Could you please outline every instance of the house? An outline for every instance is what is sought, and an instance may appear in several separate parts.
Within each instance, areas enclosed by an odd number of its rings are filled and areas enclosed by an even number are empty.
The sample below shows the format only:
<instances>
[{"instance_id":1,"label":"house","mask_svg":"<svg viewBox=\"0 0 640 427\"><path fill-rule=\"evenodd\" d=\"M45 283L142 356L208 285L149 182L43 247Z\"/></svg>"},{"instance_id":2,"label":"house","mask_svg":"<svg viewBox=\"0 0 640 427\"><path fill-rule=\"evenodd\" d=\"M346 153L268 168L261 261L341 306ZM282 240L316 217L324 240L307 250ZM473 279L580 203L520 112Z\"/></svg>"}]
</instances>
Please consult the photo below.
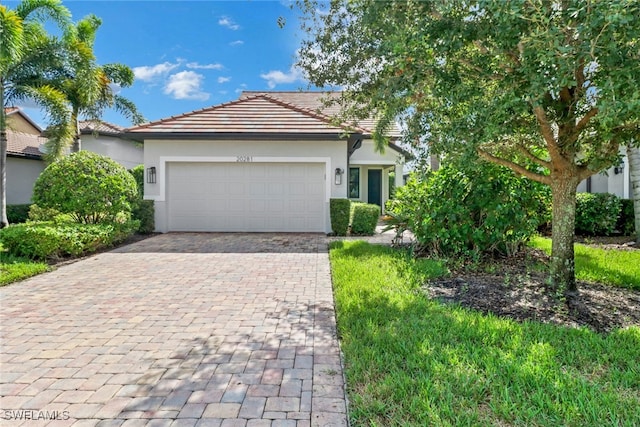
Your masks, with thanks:
<instances>
[{"instance_id":1,"label":"house","mask_svg":"<svg viewBox=\"0 0 640 427\"><path fill-rule=\"evenodd\" d=\"M579 184L577 190L578 192L597 193L609 193L614 194L620 198L629 199L633 198L632 192L630 172L626 155L626 147L620 148L621 163L602 172L591 176Z\"/></svg>"},{"instance_id":2,"label":"house","mask_svg":"<svg viewBox=\"0 0 640 427\"><path fill-rule=\"evenodd\" d=\"M33 188L35 181L46 166L43 160L43 146L47 141L46 137L42 136L42 129L21 110L14 107L4 108L7 116L7 205L31 203ZM123 129L116 125L104 122L97 122L85 121L80 123L80 127L83 150L92 151L110 157L128 169L143 163L143 148L140 143L124 138Z\"/></svg>"},{"instance_id":3,"label":"house","mask_svg":"<svg viewBox=\"0 0 640 427\"><path fill-rule=\"evenodd\" d=\"M124 135L124 128L114 124L102 121L98 122L92 121L81 121L79 124L81 135L81 149L97 153L109 157L125 167L125 168L130 169L143 163L144 159L143 147L141 143L128 139Z\"/></svg>"},{"instance_id":4,"label":"house","mask_svg":"<svg viewBox=\"0 0 640 427\"><path fill-rule=\"evenodd\" d=\"M259 232L263 231L330 232L329 203L330 198L349 198L382 206L389 197L389 172L395 172L395 185L401 185L405 152L392 142L383 154L376 152L371 137L372 122L363 122L356 125L336 124L331 117L331 111L322 110L322 98L336 93L310 92L244 92L238 100L127 129L126 136L144 142L144 162L146 170L145 198L155 200L155 227L159 232L182 231Z\"/></svg>"},{"instance_id":5,"label":"house","mask_svg":"<svg viewBox=\"0 0 640 427\"><path fill-rule=\"evenodd\" d=\"M39 150L40 145L47 141L41 135L42 131L39 126L35 123L23 112L17 107L4 108L7 120L7 152L6 175L6 197L8 205L19 204L29 204L31 200L34 182L46 166L42 160L42 154Z\"/></svg>"}]
</instances>

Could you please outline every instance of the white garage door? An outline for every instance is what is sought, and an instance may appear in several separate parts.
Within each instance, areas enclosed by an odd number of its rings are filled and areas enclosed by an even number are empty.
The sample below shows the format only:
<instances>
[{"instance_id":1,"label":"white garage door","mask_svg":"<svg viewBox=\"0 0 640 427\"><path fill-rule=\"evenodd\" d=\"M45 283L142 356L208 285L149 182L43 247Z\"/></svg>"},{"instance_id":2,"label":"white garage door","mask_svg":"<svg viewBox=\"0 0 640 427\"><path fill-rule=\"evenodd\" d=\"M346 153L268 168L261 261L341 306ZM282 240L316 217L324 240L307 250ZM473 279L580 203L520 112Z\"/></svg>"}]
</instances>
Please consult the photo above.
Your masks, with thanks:
<instances>
[{"instance_id":1,"label":"white garage door","mask_svg":"<svg viewBox=\"0 0 640 427\"><path fill-rule=\"evenodd\" d=\"M167 188L169 231L182 231L259 232L264 231L325 232L325 169L324 164L278 163L167 163Z\"/></svg>"}]
</instances>

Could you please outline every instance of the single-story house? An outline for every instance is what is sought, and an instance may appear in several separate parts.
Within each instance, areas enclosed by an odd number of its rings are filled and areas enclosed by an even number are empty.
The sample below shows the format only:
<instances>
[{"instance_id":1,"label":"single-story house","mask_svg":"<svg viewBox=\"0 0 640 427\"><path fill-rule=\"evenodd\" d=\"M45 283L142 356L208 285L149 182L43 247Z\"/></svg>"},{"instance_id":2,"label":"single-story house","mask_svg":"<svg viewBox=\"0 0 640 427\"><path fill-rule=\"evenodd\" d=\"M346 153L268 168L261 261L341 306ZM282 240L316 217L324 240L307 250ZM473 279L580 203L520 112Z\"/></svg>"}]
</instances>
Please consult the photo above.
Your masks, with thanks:
<instances>
[{"instance_id":1,"label":"single-story house","mask_svg":"<svg viewBox=\"0 0 640 427\"><path fill-rule=\"evenodd\" d=\"M7 152L6 175L6 199L8 205L17 204L27 204L31 202L33 187L35 181L46 166L42 160L42 154L39 149L40 145L46 142L45 138L41 136L42 129L17 107L4 108L7 119Z\"/></svg>"},{"instance_id":2,"label":"single-story house","mask_svg":"<svg viewBox=\"0 0 640 427\"><path fill-rule=\"evenodd\" d=\"M7 115L7 205L31 203L33 188L35 181L46 166L43 157L42 146L48 141L43 135L42 129L21 110L14 107L4 108ZM82 149L98 153L110 157L128 169L132 168L143 163L143 148L140 143L124 138L123 133L123 128L110 123L85 121L80 123Z\"/></svg>"},{"instance_id":3,"label":"single-story house","mask_svg":"<svg viewBox=\"0 0 640 427\"><path fill-rule=\"evenodd\" d=\"M237 100L130 128L126 132L127 137L144 142L145 198L154 200L156 230L160 232L182 231L255 232L283 231L288 232L330 232L329 203L330 198L344 198L377 204L383 207L389 196L389 173L395 172L395 185L401 185L405 152L391 141L384 153L376 152L371 137L371 122L365 122L355 125L337 124L332 120L331 111L322 110L323 97L338 95L325 92L245 92Z\"/></svg>"}]
</instances>

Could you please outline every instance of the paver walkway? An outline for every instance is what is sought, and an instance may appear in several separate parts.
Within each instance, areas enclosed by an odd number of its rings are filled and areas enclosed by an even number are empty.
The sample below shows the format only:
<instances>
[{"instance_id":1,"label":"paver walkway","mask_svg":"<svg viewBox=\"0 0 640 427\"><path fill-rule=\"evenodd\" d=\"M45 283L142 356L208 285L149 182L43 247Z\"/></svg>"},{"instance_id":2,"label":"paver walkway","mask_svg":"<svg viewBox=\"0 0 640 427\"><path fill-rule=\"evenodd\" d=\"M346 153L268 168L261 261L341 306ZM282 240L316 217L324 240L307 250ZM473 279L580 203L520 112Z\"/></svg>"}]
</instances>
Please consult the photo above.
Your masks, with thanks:
<instances>
[{"instance_id":1,"label":"paver walkway","mask_svg":"<svg viewBox=\"0 0 640 427\"><path fill-rule=\"evenodd\" d=\"M164 234L112 251L60 267L56 270L0 289L0 397L0 425L109 426L347 426L343 378L336 332L326 237L316 234L192 234Z\"/></svg>"}]
</instances>

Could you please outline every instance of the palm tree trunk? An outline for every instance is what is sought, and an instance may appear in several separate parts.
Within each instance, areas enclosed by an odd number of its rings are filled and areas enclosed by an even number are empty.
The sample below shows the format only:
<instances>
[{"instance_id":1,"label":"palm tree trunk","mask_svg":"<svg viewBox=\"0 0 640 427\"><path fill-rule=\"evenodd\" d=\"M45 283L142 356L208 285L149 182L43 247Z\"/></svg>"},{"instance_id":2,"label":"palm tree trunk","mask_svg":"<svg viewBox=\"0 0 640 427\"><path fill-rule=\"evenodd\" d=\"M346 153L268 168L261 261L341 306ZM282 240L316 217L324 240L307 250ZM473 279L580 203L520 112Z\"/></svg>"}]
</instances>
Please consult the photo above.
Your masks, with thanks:
<instances>
[{"instance_id":1,"label":"palm tree trunk","mask_svg":"<svg viewBox=\"0 0 640 427\"><path fill-rule=\"evenodd\" d=\"M71 120L73 121L75 133L74 131L74 139L71 151L71 153L76 153L80 151L81 151L81 137L80 130L79 126L78 113L74 111Z\"/></svg>"},{"instance_id":2,"label":"palm tree trunk","mask_svg":"<svg viewBox=\"0 0 640 427\"><path fill-rule=\"evenodd\" d=\"M637 244L640 244L640 147L627 146L627 156L629 164L629 170L631 182L631 196L634 202L634 212L635 234L635 240Z\"/></svg>"},{"instance_id":3,"label":"palm tree trunk","mask_svg":"<svg viewBox=\"0 0 640 427\"><path fill-rule=\"evenodd\" d=\"M9 225L7 216L6 199L6 175L7 153L7 146L8 144L6 130L6 116L4 108L4 83L2 79L0 79L0 158L0 229L1 229Z\"/></svg>"}]
</instances>

